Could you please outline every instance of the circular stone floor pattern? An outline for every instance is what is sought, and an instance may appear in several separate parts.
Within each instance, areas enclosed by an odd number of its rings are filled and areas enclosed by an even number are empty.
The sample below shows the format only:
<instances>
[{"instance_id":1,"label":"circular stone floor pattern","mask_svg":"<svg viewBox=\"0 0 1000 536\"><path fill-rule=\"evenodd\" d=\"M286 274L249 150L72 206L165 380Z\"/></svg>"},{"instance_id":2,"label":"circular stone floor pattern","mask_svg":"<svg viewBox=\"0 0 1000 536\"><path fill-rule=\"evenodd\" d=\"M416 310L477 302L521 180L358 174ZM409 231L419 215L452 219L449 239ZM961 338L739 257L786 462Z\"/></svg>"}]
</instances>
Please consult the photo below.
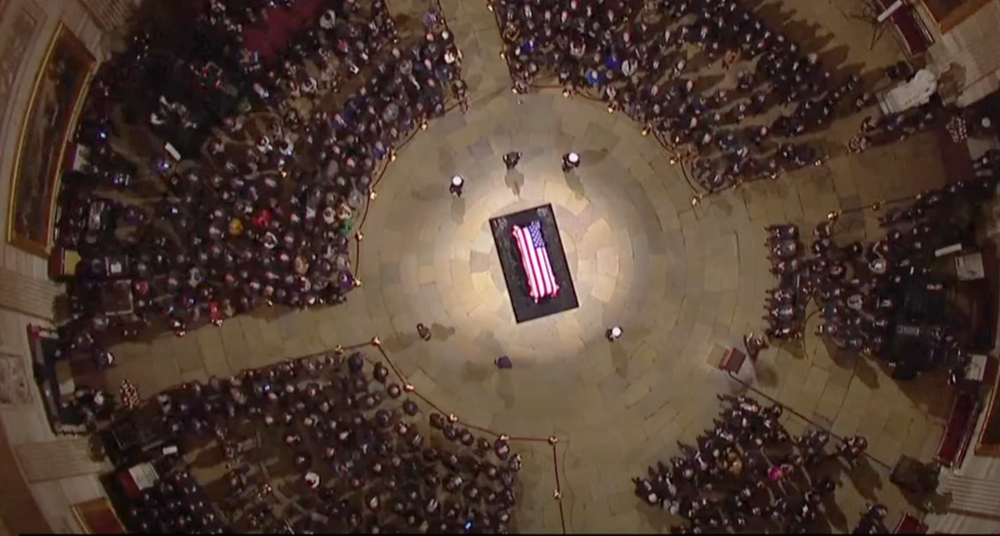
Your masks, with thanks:
<instances>
[{"instance_id":1,"label":"circular stone floor pattern","mask_svg":"<svg viewBox=\"0 0 1000 536\"><path fill-rule=\"evenodd\" d=\"M628 119L582 99L540 94L517 97L505 92L478 102L466 116L455 112L435 122L401 150L380 184L365 223L358 273L365 285L352 293L346 306L329 311L357 329L355 338L370 329L418 390L443 408L453 408L463 420L516 436L557 436L568 445L561 461L566 487L585 504L593 486L629 491L629 476L657 457L690 425L696 434L719 412L715 395L726 387L726 379L705 364L714 343L738 343L749 327L759 325L761 296L773 279L767 271L760 224L751 224L743 201L719 199L692 209L690 189L663 149ZM580 303L577 309L516 325L488 219L546 203L552 203ZM567 176L560 169L561 156L570 149L581 153L582 166ZM516 171L507 172L500 156L512 149L524 153ZM448 194L449 179L457 173L467 180L461 199ZM625 333L621 340L609 343L603 335L609 325L622 325ZM512 357L514 370L497 371L491 361L500 354ZM414 329L418 322L432 327L432 341L422 342ZM603 460L608 460L608 473L597 478ZM539 478L549 478L543 464Z\"/></svg>"}]
</instances>

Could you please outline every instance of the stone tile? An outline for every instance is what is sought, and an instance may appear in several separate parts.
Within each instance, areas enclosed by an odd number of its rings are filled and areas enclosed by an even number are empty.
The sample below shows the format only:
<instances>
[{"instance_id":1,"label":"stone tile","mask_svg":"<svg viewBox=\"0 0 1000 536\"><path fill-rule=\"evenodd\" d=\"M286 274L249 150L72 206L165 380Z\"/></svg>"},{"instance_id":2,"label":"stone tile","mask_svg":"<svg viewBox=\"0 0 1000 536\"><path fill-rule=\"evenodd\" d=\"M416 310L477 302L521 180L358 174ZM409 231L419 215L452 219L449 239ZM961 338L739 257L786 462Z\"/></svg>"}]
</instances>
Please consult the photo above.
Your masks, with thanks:
<instances>
[{"instance_id":1,"label":"stone tile","mask_svg":"<svg viewBox=\"0 0 1000 536\"><path fill-rule=\"evenodd\" d=\"M826 421L826 423L833 423L843 403L847 391L841 387L828 383L825 389L816 408L815 413L818 417Z\"/></svg>"},{"instance_id":2,"label":"stone tile","mask_svg":"<svg viewBox=\"0 0 1000 536\"><path fill-rule=\"evenodd\" d=\"M855 413L841 409L831 427L833 433L843 437L855 436L863 418Z\"/></svg>"}]
</instances>

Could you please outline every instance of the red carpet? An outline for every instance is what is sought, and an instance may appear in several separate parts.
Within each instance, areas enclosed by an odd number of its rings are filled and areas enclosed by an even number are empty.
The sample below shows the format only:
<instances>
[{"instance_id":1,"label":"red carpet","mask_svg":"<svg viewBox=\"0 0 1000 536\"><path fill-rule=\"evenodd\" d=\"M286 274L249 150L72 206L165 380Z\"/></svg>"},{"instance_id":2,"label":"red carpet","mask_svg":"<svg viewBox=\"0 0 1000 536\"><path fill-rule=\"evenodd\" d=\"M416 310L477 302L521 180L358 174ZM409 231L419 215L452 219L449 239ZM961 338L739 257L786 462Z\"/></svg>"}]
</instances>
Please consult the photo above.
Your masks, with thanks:
<instances>
[{"instance_id":1,"label":"red carpet","mask_svg":"<svg viewBox=\"0 0 1000 536\"><path fill-rule=\"evenodd\" d=\"M893 534L910 534L915 535L926 534L928 527L919 519L909 514L904 514L893 531Z\"/></svg>"},{"instance_id":2,"label":"red carpet","mask_svg":"<svg viewBox=\"0 0 1000 536\"><path fill-rule=\"evenodd\" d=\"M245 45L248 50L258 53L263 64L272 64L278 60L280 51L286 48L291 38L299 29L316 22L324 10L325 5L331 0L297 0L294 5L294 10L277 7L268 9L264 27L246 27L243 32Z\"/></svg>"},{"instance_id":3,"label":"red carpet","mask_svg":"<svg viewBox=\"0 0 1000 536\"><path fill-rule=\"evenodd\" d=\"M966 393L960 393L954 402L950 416L936 454L935 460L949 468L959 464L964 456L968 441L974 429L977 406L976 398Z\"/></svg>"}]
</instances>

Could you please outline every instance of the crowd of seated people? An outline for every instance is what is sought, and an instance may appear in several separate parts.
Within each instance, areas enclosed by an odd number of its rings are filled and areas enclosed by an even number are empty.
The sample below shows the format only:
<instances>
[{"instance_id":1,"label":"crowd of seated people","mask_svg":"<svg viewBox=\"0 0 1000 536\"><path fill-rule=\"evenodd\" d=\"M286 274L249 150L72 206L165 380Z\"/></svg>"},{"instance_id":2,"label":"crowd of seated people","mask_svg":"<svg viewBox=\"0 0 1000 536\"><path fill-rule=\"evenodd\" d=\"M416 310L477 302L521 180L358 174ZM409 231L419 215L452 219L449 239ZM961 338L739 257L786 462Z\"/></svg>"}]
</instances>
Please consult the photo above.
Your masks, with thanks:
<instances>
[{"instance_id":1,"label":"crowd of seated people","mask_svg":"<svg viewBox=\"0 0 1000 536\"><path fill-rule=\"evenodd\" d=\"M822 162L823 155L816 147L795 142L795 138L822 130L838 117L858 112L874 102L855 74L834 74L832 65L824 65L817 54L807 52L741 2L733 0L644 1L606 2L587 0L560 2L552 0L496 0L493 7L505 42L505 53L517 93L554 79L568 97L574 91L598 93L611 111L622 110L680 155L698 155L691 169L694 177L706 191L713 192L744 181L777 177L779 173ZM704 72L715 63L727 71L736 71L735 82L709 92L716 76ZM762 117L772 111L779 112L774 120Z\"/></svg>"},{"instance_id":2,"label":"crowd of seated people","mask_svg":"<svg viewBox=\"0 0 1000 536\"><path fill-rule=\"evenodd\" d=\"M249 96L219 121L196 154L178 158L174 131L198 128L204 121L191 111L206 94L172 95L134 88L133 70L156 68L144 33L97 78L77 140L91 150L87 165L68 175L61 194L57 236L59 246L80 252L81 260L68 287L72 316L62 332L69 351L91 353L100 366L110 364L107 342L136 336L150 325L183 335L187 329L210 321L217 324L267 303L299 307L340 303L356 284L349 257L354 218L372 194L374 175L411 133L447 111L451 97L465 97L465 86L460 79L461 55L441 16L426 17L426 33L398 44L383 0L376 0L365 9L360 2L328 2L331 8L294 40L277 66L248 70ZM125 93L131 101L146 98L155 109L147 126L171 147L156 144L146 155L119 154L118 148L137 137L121 140L116 137L116 105ZM208 18L236 44L242 10L224 10L225 5L254 5L263 10L269 2L212 1ZM314 76L318 70L345 71L340 93L351 79L356 89L340 98ZM149 172L123 178L122 161L152 162Z\"/></svg>"},{"instance_id":3,"label":"crowd of seated people","mask_svg":"<svg viewBox=\"0 0 1000 536\"><path fill-rule=\"evenodd\" d=\"M142 490L138 498L130 503L126 516L126 525L131 532L142 534L222 534L230 532L229 528L217 514L207 496L203 487L183 464L177 464L147 489ZM160 466L168 466L169 462L165 460Z\"/></svg>"},{"instance_id":4,"label":"crowd of seated people","mask_svg":"<svg viewBox=\"0 0 1000 536\"><path fill-rule=\"evenodd\" d=\"M947 247L972 241L974 234L973 223L981 202L992 197L996 184L996 178L980 178L923 192L906 207L887 211L879 220L886 235L870 244L858 241L842 244L834 240L834 227L838 213L815 227L813 241L808 251L800 244L798 227L790 224L769 226L770 239L768 245L774 272L779 278L778 286L769 292L767 318L771 323L766 335L773 339L789 339L802 336L808 300L814 300L823 318L816 332L840 349L884 359L898 378L905 379L954 361L961 364L960 340L954 329L962 327L945 315L950 277L936 270L937 262Z\"/></svg>"},{"instance_id":5,"label":"crowd of seated people","mask_svg":"<svg viewBox=\"0 0 1000 536\"><path fill-rule=\"evenodd\" d=\"M507 437L483 437L460 425L455 417L421 409L412 397L412 387L394 382L389 369L380 363L369 365L361 353L324 355L291 360L262 369L246 371L232 378L190 383L156 395L142 411L149 411L148 426L182 446L182 452L218 451L227 471L214 482L204 483L225 522L235 530L292 533L506 533L513 520L521 458L511 450Z\"/></svg>"},{"instance_id":6,"label":"crowd of seated people","mask_svg":"<svg viewBox=\"0 0 1000 536\"><path fill-rule=\"evenodd\" d=\"M824 517L823 502L836 488L834 464L845 462L852 467L865 452L868 443L860 436L845 439L833 452L829 451L829 434L821 430L812 430L799 437L792 437L780 423L784 408L777 404L765 407L750 397L719 396L728 406L715 422L715 426L697 438L696 447L679 443L683 455L671 458L669 465L658 462L656 467L649 467L647 477L633 479L637 496L651 506L656 506L687 520L688 524L672 528L674 533L768 532L807 533L815 531Z\"/></svg>"}]
</instances>

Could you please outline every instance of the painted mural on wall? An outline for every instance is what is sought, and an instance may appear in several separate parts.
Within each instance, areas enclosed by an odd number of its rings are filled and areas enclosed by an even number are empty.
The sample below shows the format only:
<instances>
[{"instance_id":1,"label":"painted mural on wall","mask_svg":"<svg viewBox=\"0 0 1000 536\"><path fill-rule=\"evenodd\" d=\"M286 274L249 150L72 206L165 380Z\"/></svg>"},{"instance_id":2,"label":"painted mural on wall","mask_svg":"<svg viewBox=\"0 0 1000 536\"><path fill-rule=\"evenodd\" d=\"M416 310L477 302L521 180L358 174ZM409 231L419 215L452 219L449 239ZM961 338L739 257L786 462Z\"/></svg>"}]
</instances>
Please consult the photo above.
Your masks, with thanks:
<instances>
[{"instance_id":1,"label":"painted mural on wall","mask_svg":"<svg viewBox=\"0 0 1000 536\"><path fill-rule=\"evenodd\" d=\"M3 6L5 0L0 0L0 21L9 17L13 20L10 25L0 38L0 126L5 125L14 100L23 63L44 19L44 13L40 8L29 1L23 2L15 11L8 13L6 8L11 6Z\"/></svg>"},{"instance_id":2,"label":"painted mural on wall","mask_svg":"<svg viewBox=\"0 0 1000 536\"><path fill-rule=\"evenodd\" d=\"M46 256L51 245L54 198L64 161L66 146L90 77L97 61L83 43L64 25L59 24L36 79L27 113L23 123L13 178L8 237L9 243L32 254Z\"/></svg>"}]
</instances>

